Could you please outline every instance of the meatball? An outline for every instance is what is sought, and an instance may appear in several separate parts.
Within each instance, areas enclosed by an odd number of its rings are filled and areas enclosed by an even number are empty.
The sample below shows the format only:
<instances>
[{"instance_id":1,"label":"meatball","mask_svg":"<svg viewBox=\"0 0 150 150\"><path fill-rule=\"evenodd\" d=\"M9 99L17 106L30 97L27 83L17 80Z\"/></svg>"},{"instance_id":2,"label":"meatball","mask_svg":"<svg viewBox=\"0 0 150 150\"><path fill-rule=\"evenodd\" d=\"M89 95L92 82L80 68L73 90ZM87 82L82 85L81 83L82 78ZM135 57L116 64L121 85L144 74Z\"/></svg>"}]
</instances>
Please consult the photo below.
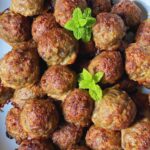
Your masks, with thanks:
<instances>
[{"instance_id":1,"label":"meatball","mask_svg":"<svg viewBox=\"0 0 150 150\"><path fill-rule=\"evenodd\" d=\"M4 103L5 105L12 96L13 96L14 90L10 88L4 86L1 82L1 79L0 81L0 108L4 106Z\"/></svg>"},{"instance_id":2,"label":"meatball","mask_svg":"<svg viewBox=\"0 0 150 150\"><path fill-rule=\"evenodd\" d=\"M137 31L136 38L136 42L137 42L144 45L149 45L150 41L150 19L146 19L148 20L143 21L140 25Z\"/></svg>"},{"instance_id":3,"label":"meatball","mask_svg":"<svg viewBox=\"0 0 150 150\"><path fill-rule=\"evenodd\" d=\"M10 10L16 13L18 13L24 16L30 16L39 15L44 9L44 0L11 0L11 3Z\"/></svg>"},{"instance_id":4,"label":"meatball","mask_svg":"<svg viewBox=\"0 0 150 150\"><path fill-rule=\"evenodd\" d=\"M71 34L67 31L63 29L59 28L54 28L49 31L51 32L48 32L45 34L43 36L40 40L38 44L38 51L40 56L46 61L48 65L55 65L57 64L66 65L74 63L74 62L76 58L78 48L78 44L77 42Z\"/></svg>"},{"instance_id":5,"label":"meatball","mask_svg":"<svg viewBox=\"0 0 150 150\"><path fill-rule=\"evenodd\" d=\"M11 44L12 43L18 43L27 41L31 39L31 23L30 19L23 16L19 14L16 14L12 12L8 11L9 12L6 12L1 15L0 16L0 38Z\"/></svg>"},{"instance_id":6,"label":"meatball","mask_svg":"<svg viewBox=\"0 0 150 150\"><path fill-rule=\"evenodd\" d=\"M109 0L90 0L91 2L93 14L95 16L102 12L109 12L111 9L111 1Z\"/></svg>"},{"instance_id":7,"label":"meatball","mask_svg":"<svg viewBox=\"0 0 150 150\"><path fill-rule=\"evenodd\" d=\"M131 79L138 82L141 85L143 85L147 87L148 88L150 88L150 46L144 46L140 44L136 43L133 43L125 50L126 54L126 60L125 65L126 71L130 79Z\"/></svg>"},{"instance_id":8,"label":"meatball","mask_svg":"<svg viewBox=\"0 0 150 150\"><path fill-rule=\"evenodd\" d=\"M135 26L139 24L142 18L142 12L140 8L135 4L136 3L130 0L123 0L121 1L115 5L114 5L112 9L112 13L114 13L120 15L124 20L126 25L130 27L131 26Z\"/></svg>"},{"instance_id":9,"label":"meatball","mask_svg":"<svg viewBox=\"0 0 150 150\"><path fill-rule=\"evenodd\" d=\"M107 130L100 127L97 127L93 125L93 127L92 125L88 131L87 130L86 139L86 144L93 150L121 150L121 136L120 132L117 131Z\"/></svg>"},{"instance_id":10,"label":"meatball","mask_svg":"<svg viewBox=\"0 0 150 150\"><path fill-rule=\"evenodd\" d=\"M27 132L24 131L20 123L20 111L21 113L20 109L16 108L11 108L7 115L6 120L6 130L11 137L15 138L18 143L19 143L23 140L27 139Z\"/></svg>"},{"instance_id":11,"label":"meatball","mask_svg":"<svg viewBox=\"0 0 150 150\"><path fill-rule=\"evenodd\" d=\"M15 89L22 88L22 87L34 84L38 79L39 77L39 64L38 60L39 58L37 54L34 50L30 49L23 50L21 49L17 49L11 51L4 56L0 63L0 75L2 83L5 86L10 87Z\"/></svg>"},{"instance_id":12,"label":"meatball","mask_svg":"<svg viewBox=\"0 0 150 150\"><path fill-rule=\"evenodd\" d=\"M125 33L125 26L123 20L118 16L114 14L108 13L101 13L97 15L97 21L93 28L93 37L97 48L101 50L115 50L120 46L122 38L124 37Z\"/></svg>"},{"instance_id":13,"label":"meatball","mask_svg":"<svg viewBox=\"0 0 150 150\"><path fill-rule=\"evenodd\" d=\"M56 24L55 18L52 13L46 13L44 14L39 16L33 21L32 28L32 34L33 38L37 43L41 37L51 29L55 27L57 27L57 22Z\"/></svg>"},{"instance_id":14,"label":"meatball","mask_svg":"<svg viewBox=\"0 0 150 150\"><path fill-rule=\"evenodd\" d=\"M85 9L87 6L86 0L56 0L55 7L54 15L55 17L57 22L62 26L64 26L72 17L72 16L74 9L78 7L82 9Z\"/></svg>"},{"instance_id":15,"label":"meatball","mask_svg":"<svg viewBox=\"0 0 150 150\"><path fill-rule=\"evenodd\" d=\"M42 77L41 82L41 84L42 88L47 95L55 99L59 100L64 101L64 100L69 92L74 88L75 88L76 82L76 74L66 66L62 66L56 65L58 66L51 66L45 73Z\"/></svg>"},{"instance_id":16,"label":"meatball","mask_svg":"<svg viewBox=\"0 0 150 150\"><path fill-rule=\"evenodd\" d=\"M49 142L49 144L47 141L35 140L26 140L22 142L18 149L19 150L54 150L54 149L53 145Z\"/></svg>"},{"instance_id":17,"label":"meatball","mask_svg":"<svg viewBox=\"0 0 150 150\"><path fill-rule=\"evenodd\" d=\"M88 67L88 70L93 74L94 74L100 71L104 72L104 76L102 80L102 83L107 84L105 83L113 84L122 76L123 72L123 64L121 55L119 51L104 51L98 55L94 58L93 58Z\"/></svg>"},{"instance_id":18,"label":"meatball","mask_svg":"<svg viewBox=\"0 0 150 150\"><path fill-rule=\"evenodd\" d=\"M69 124L63 126L62 127L54 132L52 136L53 143L54 143L59 146L60 149L62 150L66 150L70 145L74 145L74 144L78 143L82 135L82 129L81 127L77 127L73 125Z\"/></svg>"},{"instance_id":19,"label":"meatball","mask_svg":"<svg viewBox=\"0 0 150 150\"><path fill-rule=\"evenodd\" d=\"M122 137L122 147L126 150L146 150L150 149L150 120L149 120L145 118L146 119L143 119L138 122L137 122L130 127L126 129L124 129L121 131Z\"/></svg>"},{"instance_id":20,"label":"meatball","mask_svg":"<svg viewBox=\"0 0 150 150\"><path fill-rule=\"evenodd\" d=\"M26 102L20 115L20 118L21 124L23 128L28 134L31 139L35 138L38 139L47 139L57 126L58 122L58 114L54 104L50 101L52 100L36 99L31 99Z\"/></svg>"},{"instance_id":21,"label":"meatball","mask_svg":"<svg viewBox=\"0 0 150 150\"><path fill-rule=\"evenodd\" d=\"M12 97L11 101L13 104L14 105L20 108L23 108L24 105L27 100L32 99L38 98L42 98L47 94L45 94L40 86L41 85L35 84L31 86L24 87L20 89L15 90L13 98Z\"/></svg>"},{"instance_id":22,"label":"meatball","mask_svg":"<svg viewBox=\"0 0 150 150\"><path fill-rule=\"evenodd\" d=\"M74 145L69 147L68 146L67 150L89 150L89 148L85 146L82 146Z\"/></svg>"},{"instance_id":23,"label":"meatball","mask_svg":"<svg viewBox=\"0 0 150 150\"><path fill-rule=\"evenodd\" d=\"M63 111L65 120L78 126L82 126L83 127L88 126L91 122L91 117L93 109L93 101L89 95L85 90L76 89L69 93L65 100L63 104Z\"/></svg>"},{"instance_id":24,"label":"meatball","mask_svg":"<svg viewBox=\"0 0 150 150\"><path fill-rule=\"evenodd\" d=\"M120 130L128 127L133 121L135 117L136 113L136 107L134 103L130 97L124 92L116 89L110 88L105 90L104 91L104 95L101 101L97 101L95 104L95 109L93 113L92 120L95 125L104 128L112 130Z\"/></svg>"}]
</instances>

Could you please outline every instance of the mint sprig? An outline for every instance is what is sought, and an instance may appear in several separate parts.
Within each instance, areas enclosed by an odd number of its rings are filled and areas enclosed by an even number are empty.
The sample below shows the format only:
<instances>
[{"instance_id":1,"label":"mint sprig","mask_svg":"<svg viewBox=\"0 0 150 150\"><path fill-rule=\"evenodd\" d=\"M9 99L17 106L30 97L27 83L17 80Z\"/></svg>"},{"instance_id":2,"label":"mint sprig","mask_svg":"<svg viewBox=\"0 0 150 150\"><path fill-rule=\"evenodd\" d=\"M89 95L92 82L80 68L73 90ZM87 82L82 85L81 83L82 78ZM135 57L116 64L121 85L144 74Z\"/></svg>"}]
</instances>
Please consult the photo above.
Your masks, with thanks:
<instances>
[{"instance_id":1,"label":"mint sprig","mask_svg":"<svg viewBox=\"0 0 150 150\"><path fill-rule=\"evenodd\" d=\"M104 73L103 72L99 72L93 75L85 69L83 69L82 73L79 74L79 78L78 80L79 84L79 88L82 89L90 90L89 91L90 96L94 99L92 100L96 100L95 101L101 100L103 95L101 87L96 83L100 82L104 75Z\"/></svg>"},{"instance_id":2,"label":"mint sprig","mask_svg":"<svg viewBox=\"0 0 150 150\"><path fill-rule=\"evenodd\" d=\"M74 9L72 17L65 25L64 27L68 30L73 32L74 37L78 40L82 39L82 41L87 42L89 42L91 40L92 32L92 26L96 23L96 19L92 17L91 13L92 13L90 8L86 8L82 13L82 11L79 7L75 9Z\"/></svg>"}]
</instances>

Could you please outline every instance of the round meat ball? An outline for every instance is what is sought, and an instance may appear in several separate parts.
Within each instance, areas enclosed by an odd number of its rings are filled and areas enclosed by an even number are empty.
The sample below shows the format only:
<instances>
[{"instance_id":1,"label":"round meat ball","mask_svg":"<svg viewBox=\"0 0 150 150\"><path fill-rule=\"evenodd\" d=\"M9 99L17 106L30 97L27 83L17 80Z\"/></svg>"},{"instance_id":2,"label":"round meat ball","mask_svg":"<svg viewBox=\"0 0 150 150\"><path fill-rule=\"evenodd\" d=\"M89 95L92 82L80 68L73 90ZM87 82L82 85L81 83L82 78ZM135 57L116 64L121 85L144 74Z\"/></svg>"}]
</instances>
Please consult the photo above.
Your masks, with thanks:
<instances>
[{"instance_id":1,"label":"round meat ball","mask_svg":"<svg viewBox=\"0 0 150 150\"><path fill-rule=\"evenodd\" d=\"M140 44L136 43L132 43L125 51L126 55L126 60L125 65L126 71L130 79L131 79L138 82L140 85L144 85L145 87L150 88L150 46L144 46Z\"/></svg>"},{"instance_id":2,"label":"round meat ball","mask_svg":"<svg viewBox=\"0 0 150 150\"><path fill-rule=\"evenodd\" d=\"M0 38L11 44L12 43L18 43L27 41L31 39L31 23L30 19L23 16L19 14L18 14L8 11L9 12L5 12L1 15L0 16Z\"/></svg>"},{"instance_id":3,"label":"round meat ball","mask_svg":"<svg viewBox=\"0 0 150 150\"><path fill-rule=\"evenodd\" d=\"M104 90L104 94L102 100L95 103L95 109L93 113L92 120L95 125L106 129L113 130L120 130L128 127L133 121L135 117L136 113L136 107L134 103L130 97L128 96L126 92L111 88Z\"/></svg>"},{"instance_id":4,"label":"round meat ball","mask_svg":"<svg viewBox=\"0 0 150 150\"><path fill-rule=\"evenodd\" d=\"M121 136L120 132L117 131L107 130L100 127L97 127L93 125L93 127L92 125L88 131L87 130L86 139L86 144L93 150L121 150Z\"/></svg>"},{"instance_id":5,"label":"round meat ball","mask_svg":"<svg viewBox=\"0 0 150 150\"><path fill-rule=\"evenodd\" d=\"M44 0L11 0L10 10L16 13L18 13L24 16L30 16L39 15L44 9Z\"/></svg>"},{"instance_id":6,"label":"round meat ball","mask_svg":"<svg viewBox=\"0 0 150 150\"><path fill-rule=\"evenodd\" d=\"M24 87L30 85L34 84L38 79L39 77L39 62L38 60L39 58L37 54L34 50L30 49L23 50L21 49L17 49L9 52L4 56L0 63L0 75L2 83L5 86L10 87L16 89Z\"/></svg>"},{"instance_id":7,"label":"round meat ball","mask_svg":"<svg viewBox=\"0 0 150 150\"><path fill-rule=\"evenodd\" d=\"M18 150L55 150L53 146L50 142L38 140L24 140L21 144L21 146L20 144Z\"/></svg>"},{"instance_id":8,"label":"round meat ball","mask_svg":"<svg viewBox=\"0 0 150 150\"><path fill-rule=\"evenodd\" d=\"M13 98L12 97L11 101L13 104L14 105L22 109L24 105L29 99L42 98L46 95L43 91L40 85L36 84L35 84L31 86L24 87L20 89L15 90Z\"/></svg>"},{"instance_id":9,"label":"round meat ball","mask_svg":"<svg viewBox=\"0 0 150 150\"><path fill-rule=\"evenodd\" d=\"M92 7L93 15L96 16L100 13L103 12L109 12L111 9L111 1L109 0L90 0L91 2Z\"/></svg>"},{"instance_id":10,"label":"round meat ball","mask_svg":"<svg viewBox=\"0 0 150 150\"><path fill-rule=\"evenodd\" d=\"M146 19L148 20L143 21L140 25L137 31L136 38L136 42L142 44L146 46L147 45L149 45L150 41L150 19Z\"/></svg>"},{"instance_id":11,"label":"round meat ball","mask_svg":"<svg viewBox=\"0 0 150 150\"><path fill-rule=\"evenodd\" d=\"M55 18L52 13L46 13L44 14L39 16L33 21L32 28L32 34L33 38L37 43L41 37L51 29L58 26L55 20Z\"/></svg>"},{"instance_id":12,"label":"round meat ball","mask_svg":"<svg viewBox=\"0 0 150 150\"><path fill-rule=\"evenodd\" d=\"M47 95L55 99L59 100L64 101L64 100L69 92L74 88L75 88L76 84L76 74L66 66L61 66L57 65L55 66L51 66L44 74L41 79L41 86L44 92L48 94Z\"/></svg>"},{"instance_id":13,"label":"round meat ball","mask_svg":"<svg viewBox=\"0 0 150 150\"><path fill-rule=\"evenodd\" d=\"M78 8L85 9L87 7L87 3L86 0L56 0L54 11L54 15L56 19L57 22L63 27L72 17L73 12L75 8L80 7Z\"/></svg>"},{"instance_id":14,"label":"round meat ball","mask_svg":"<svg viewBox=\"0 0 150 150\"><path fill-rule=\"evenodd\" d=\"M13 96L14 90L10 88L4 86L1 82L1 79L0 81L0 110L4 105L4 103L5 105L12 96Z\"/></svg>"},{"instance_id":15,"label":"round meat ball","mask_svg":"<svg viewBox=\"0 0 150 150\"><path fill-rule=\"evenodd\" d=\"M120 79L123 73L123 63L121 55L119 51L104 51L98 55L94 58L93 58L88 67L89 72L93 74L94 74L100 71L104 72L104 76L102 80L102 83L105 84L110 83L108 84L113 84L119 79Z\"/></svg>"},{"instance_id":16,"label":"round meat ball","mask_svg":"<svg viewBox=\"0 0 150 150\"><path fill-rule=\"evenodd\" d=\"M21 124L23 128L28 134L31 139L46 139L50 137L50 135L54 130L57 126L58 122L58 114L54 104L50 101L52 100L36 99L31 99L26 102L21 112L20 117Z\"/></svg>"},{"instance_id":17,"label":"round meat ball","mask_svg":"<svg viewBox=\"0 0 150 150\"><path fill-rule=\"evenodd\" d=\"M62 150L66 150L70 145L74 145L74 144L78 143L82 135L82 128L80 127L75 127L77 126L70 124L69 124L62 126L62 127L54 132L52 136L53 143L54 143Z\"/></svg>"},{"instance_id":18,"label":"round meat ball","mask_svg":"<svg viewBox=\"0 0 150 150\"><path fill-rule=\"evenodd\" d=\"M129 26L129 27L138 25L141 21L142 17L142 12L140 8L136 5L136 3L130 0L123 0L113 6L112 10L112 14L113 13L120 15L124 20L126 25Z\"/></svg>"},{"instance_id":19,"label":"round meat ball","mask_svg":"<svg viewBox=\"0 0 150 150\"><path fill-rule=\"evenodd\" d=\"M101 13L97 15L97 21L93 28L93 37L97 48L101 50L116 50L120 46L122 38L124 37L125 33L125 26L123 20L117 15L109 13Z\"/></svg>"},{"instance_id":20,"label":"round meat ball","mask_svg":"<svg viewBox=\"0 0 150 150\"><path fill-rule=\"evenodd\" d=\"M124 129L121 131L122 137L122 148L124 148L126 150L146 150L150 149L150 120L149 120L145 118L146 119L143 119L138 122L137 122L130 127L126 129Z\"/></svg>"},{"instance_id":21,"label":"round meat ball","mask_svg":"<svg viewBox=\"0 0 150 150\"><path fill-rule=\"evenodd\" d=\"M18 143L23 142L21 141L27 139L28 135L27 132L24 131L20 123L20 113L21 113L20 109L16 108L11 108L7 115L6 120L6 130L11 137L15 138L15 139Z\"/></svg>"},{"instance_id":22,"label":"round meat ball","mask_svg":"<svg viewBox=\"0 0 150 150\"><path fill-rule=\"evenodd\" d=\"M90 150L88 147L84 146L73 145L69 147L68 146L67 150Z\"/></svg>"},{"instance_id":23,"label":"round meat ball","mask_svg":"<svg viewBox=\"0 0 150 150\"><path fill-rule=\"evenodd\" d=\"M54 28L49 31L51 32L48 32L45 34L43 36L40 40L38 44L38 50L39 54L42 58L42 59L46 61L48 65L55 65L59 64L62 65L66 65L74 63L75 60L77 56L78 47L78 43L71 34L67 31L61 28Z\"/></svg>"},{"instance_id":24,"label":"round meat ball","mask_svg":"<svg viewBox=\"0 0 150 150\"><path fill-rule=\"evenodd\" d=\"M64 117L67 122L75 124L75 125L84 127L88 126L91 122L91 117L93 110L93 101L89 95L85 90L76 89L74 90L68 94L63 104L63 111Z\"/></svg>"}]
</instances>

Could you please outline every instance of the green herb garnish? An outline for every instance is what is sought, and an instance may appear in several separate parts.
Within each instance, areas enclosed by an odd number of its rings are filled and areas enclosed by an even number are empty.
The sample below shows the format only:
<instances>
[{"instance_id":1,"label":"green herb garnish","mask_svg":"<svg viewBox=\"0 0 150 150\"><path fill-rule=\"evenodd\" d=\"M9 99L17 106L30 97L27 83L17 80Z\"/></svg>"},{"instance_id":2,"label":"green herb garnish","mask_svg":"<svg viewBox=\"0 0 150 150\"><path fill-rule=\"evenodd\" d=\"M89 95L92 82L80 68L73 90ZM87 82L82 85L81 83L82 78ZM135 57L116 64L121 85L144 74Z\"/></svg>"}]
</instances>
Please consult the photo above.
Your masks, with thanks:
<instances>
[{"instance_id":1,"label":"green herb garnish","mask_svg":"<svg viewBox=\"0 0 150 150\"><path fill-rule=\"evenodd\" d=\"M99 81L100 83L100 81L104 75L104 73L103 72L99 72L93 75L90 73L85 69L83 69L82 73L79 74L79 78L78 80L79 84L79 88L81 89L85 89L89 90L89 93L92 98L96 101L100 100L102 99L102 95L103 95L101 87L97 84Z\"/></svg>"},{"instance_id":2,"label":"green herb garnish","mask_svg":"<svg viewBox=\"0 0 150 150\"><path fill-rule=\"evenodd\" d=\"M64 27L66 27L64 28L73 32L75 38L78 40L82 39L82 41L87 42L89 42L91 40L92 32L92 26L96 23L96 19L92 17L91 13L91 9L90 8L86 8L82 13L82 10L80 8L76 8L75 10L74 8L72 19L71 19L66 23Z\"/></svg>"}]
</instances>

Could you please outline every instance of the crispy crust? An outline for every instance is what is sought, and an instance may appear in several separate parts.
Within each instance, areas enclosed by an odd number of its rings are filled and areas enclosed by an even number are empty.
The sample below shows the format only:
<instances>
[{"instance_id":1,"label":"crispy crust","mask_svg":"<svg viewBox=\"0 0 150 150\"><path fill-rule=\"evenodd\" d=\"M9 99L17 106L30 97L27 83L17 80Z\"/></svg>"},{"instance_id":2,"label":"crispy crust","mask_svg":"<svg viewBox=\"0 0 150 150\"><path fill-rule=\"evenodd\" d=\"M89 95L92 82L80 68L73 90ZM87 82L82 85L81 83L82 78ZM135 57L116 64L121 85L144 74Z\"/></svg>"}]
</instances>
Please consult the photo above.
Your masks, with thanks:
<instances>
[{"instance_id":1,"label":"crispy crust","mask_svg":"<svg viewBox=\"0 0 150 150\"><path fill-rule=\"evenodd\" d=\"M54 132L52 136L53 143L54 143L59 146L60 149L62 150L66 150L70 145L74 145L74 144L78 143L82 135L82 129L81 127L77 127L73 125L69 124L63 126L62 127Z\"/></svg>"},{"instance_id":2,"label":"crispy crust","mask_svg":"<svg viewBox=\"0 0 150 150\"><path fill-rule=\"evenodd\" d=\"M10 10L14 12L18 13L24 16L30 16L39 15L44 9L44 0L12 0L11 3Z\"/></svg>"},{"instance_id":3,"label":"crispy crust","mask_svg":"<svg viewBox=\"0 0 150 150\"><path fill-rule=\"evenodd\" d=\"M122 137L122 148L124 148L126 150L148 150L150 147L150 120L146 119L144 119L134 124L130 127L121 131Z\"/></svg>"},{"instance_id":4,"label":"crispy crust","mask_svg":"<svg viewBox=\"0 0 150 150\"><path fill-rule=\"evenodd\" d=\"M10 87L15 89L22 88L22 87L34 84L38 79L39 77L39 64L38 60L39 58L35 50L29 49L24 50L20 49L15 49L17 50L13 50L6 54L1 61L0 66L0 74L1 80L4 85L5 86Z\"/></svg>"},{"instance_id":5,"label":"crispy crust","mask_svg":"<svg viewBox=\"0 0 150 150\"><path fill-rule=\"evenodd\" d=\"M77 7L81 8L82 9L86 8L87 6L86 0L57 0L55 4L55 8L54 15L56 19L57 22L62 26L64 26L72 17L73 10Z\"/></svg>"},{"instance_id":6,"label":"crispy crust","mask_svg":"<svg viewBox=\"0 0 150 150\"><path fill-rule=\"evenodd\" d=\"M78 126L82 126L83 127L88 126L91 122L91 117L93 109L93 101L87 92L83 90L77 89L74 90L68 94L63 104L63 112L65 120Z\"/></svg>"},{"instance_id":7,"label":"crispy crust","mask_svg":"<svg viewBox=\"0 0 150 150\"><path fill-rule=\"evenodd\" d=\"M104 129L100 127L97 127L93 125L93 127L92 125L88 131L87 130L86 139L86 144L93 150L121 150L121 136L120 132L108 130Z\"/></svg>"},{"instance_id":8,"label":"crispy crust","mask_svg":"<svg viewBox=\"0 0 150 150\"><path fill-rule=\"evenodd\" d=\"M53 66L48 69L44 74L42 77L41 82L42 89L47 93L47 95L58 100L60 100L64 101L64 100L69 92L74 88L75 88L76 84L76 74L66 66L62 66L56 65L58 66Z\"/></svg>"},{"instance_id":9,"label":"crispy crust","mask_svg":"<svg viewBox=\"0 0 150 150\"><path fill-rule=\"evenodd\" d=\"M8 113L6 119L6 129L9 135L13 137L18 143L23 142L21 141L27 139L27 132L24 131L20 123L20 119L18 118L20 118L20 114L21 110L17 108L12 108Z\"/></svg>"},{"instance_id":10,"label":"crispy crust","mask_svg":"<svg viewBox=\"0 0 150 150\"><path fill-rule=\"evenodd\" d=\"M104 51L98 55L93 59L92 60L89 65L88 68L89 71L93 74L94 74L100 71L104 72L105 75L104 76L102 80L102 83L106 84L107 83L113 84L114 83L122 76L123 72L123 63L121 55L119 51Z\"/></svg>"},{"instance_id":11,"label":"crispy crust","mask_svg":"<svg viewBox=\"0 0 150 150\"><path fill-rule=\"evenodd\" d=\"M125 92L110 88L111 89L107 89L104 91L104 95L102 100L95 103L95 109L93 113L92 120L95 125L98 126L111 130L120 130L128 127L133 121L135 117L136 113L136 107L134 103L130 97Z\"/></svg>"},{"instance_id":12,"label":"crispy crust","mask_svg":"<svg viewBox=\"0 0 150 150\"><path fill-rule=\"evenodd\" d=\"M123 0L121 1L115 5L114 5L112 9L112 13L114 13L120 15L124 20L127 26L133 26L137 25L141 22L142 16L142 12L141 10L133 1L129 0Z\"/></svg>"},{"instance_id":13,"label":"crispy crust","mask_svg":"<svg viewBox=\"0 0 150 150\"><path fill-rule=\"evenodd\" d=\"M46 139L50 137L50 135L54 130L57 126L58 122L58 114L54 104L50 101L52 100L36 99L31 99L26 102L20 115L20 121L23 128L28 134L31 139Z\"/></svg>"},{"instance_id":14,"label":"crispy crust","mask_svg":"<svg viewBox=\"0 0 150 150\"><path fill-rule=\"evenodd\" d=\"M78 47L78 43L70 33L65 30L61 28L54 28L49 31L51 32L49 32L44 35L43 34L43 38L41 38L38 44L38 51L40 56L46 61L48 65L55 65L59 64L62 65L66 65L74 63L75 60L77 55Z\"/></svg>"},{"instance_id":15,"label":"crispy crust","mask_svg":"<svg viewBox=\"0 0 150 150\"><path fill-rule=\"evenodd\" d=\"M4 12L0 17L0 38L4 40L9 43L16 43L23 42L27 41L31 39L31 21L30 19L23 16L19 14L16 14L12 12L8 11L9 12Z\"/></svg>"},{"instance_id":16,"label":"crispy crust","mask_svg":"<svg viewBox=\"0 0 150 150\"><path fill-rule=\"evenodd\" d=\"M49 30L53 28L58 26L58 25L55 20L55 18L52 13L46 13L44 14L39 16L33 21L32 28L32 34L33 38L37 43L41 37L42 39L43 34L47 33Z\"/></svg>"},{"instance_id":17,"label":"crispy crust","mask_svg":"<svg viewBox=\"0 0 150 150\"><path fill-rule=\"evenodd\" d=\"M97 21L93 28L93 36L95 43L96 47L101 50L115 50L120 46L122 38L124 37L125 33L125 26L123 20L118 16L114 14L108 13L101 13L97 15Z\"/></svg>"},{"instance_id":18,"label":"crispy crust","mask_svg":"<svg viewBox=\"0 0 150 150\"><path fill-rule=\"evenodd\" d=\"M88 147L84 146L72 145L74 146L70 146L69 148L66 149L69 150L90 150Z\"/></svg>"},{"instance_id":19,"label":"crispy crust","mask_svg":"<svg viewBox=\"0 0 150 150\"><path fill-rule=\"evenodd\" d=\"M150 46L145 46L137 43L133 43L127 48L125 52L126 52L126 60L125 65L126 71L130 78L131 79L138 82L139 84L143 85L148 88L150 88Z\"/></svg>"}]
</instances>

